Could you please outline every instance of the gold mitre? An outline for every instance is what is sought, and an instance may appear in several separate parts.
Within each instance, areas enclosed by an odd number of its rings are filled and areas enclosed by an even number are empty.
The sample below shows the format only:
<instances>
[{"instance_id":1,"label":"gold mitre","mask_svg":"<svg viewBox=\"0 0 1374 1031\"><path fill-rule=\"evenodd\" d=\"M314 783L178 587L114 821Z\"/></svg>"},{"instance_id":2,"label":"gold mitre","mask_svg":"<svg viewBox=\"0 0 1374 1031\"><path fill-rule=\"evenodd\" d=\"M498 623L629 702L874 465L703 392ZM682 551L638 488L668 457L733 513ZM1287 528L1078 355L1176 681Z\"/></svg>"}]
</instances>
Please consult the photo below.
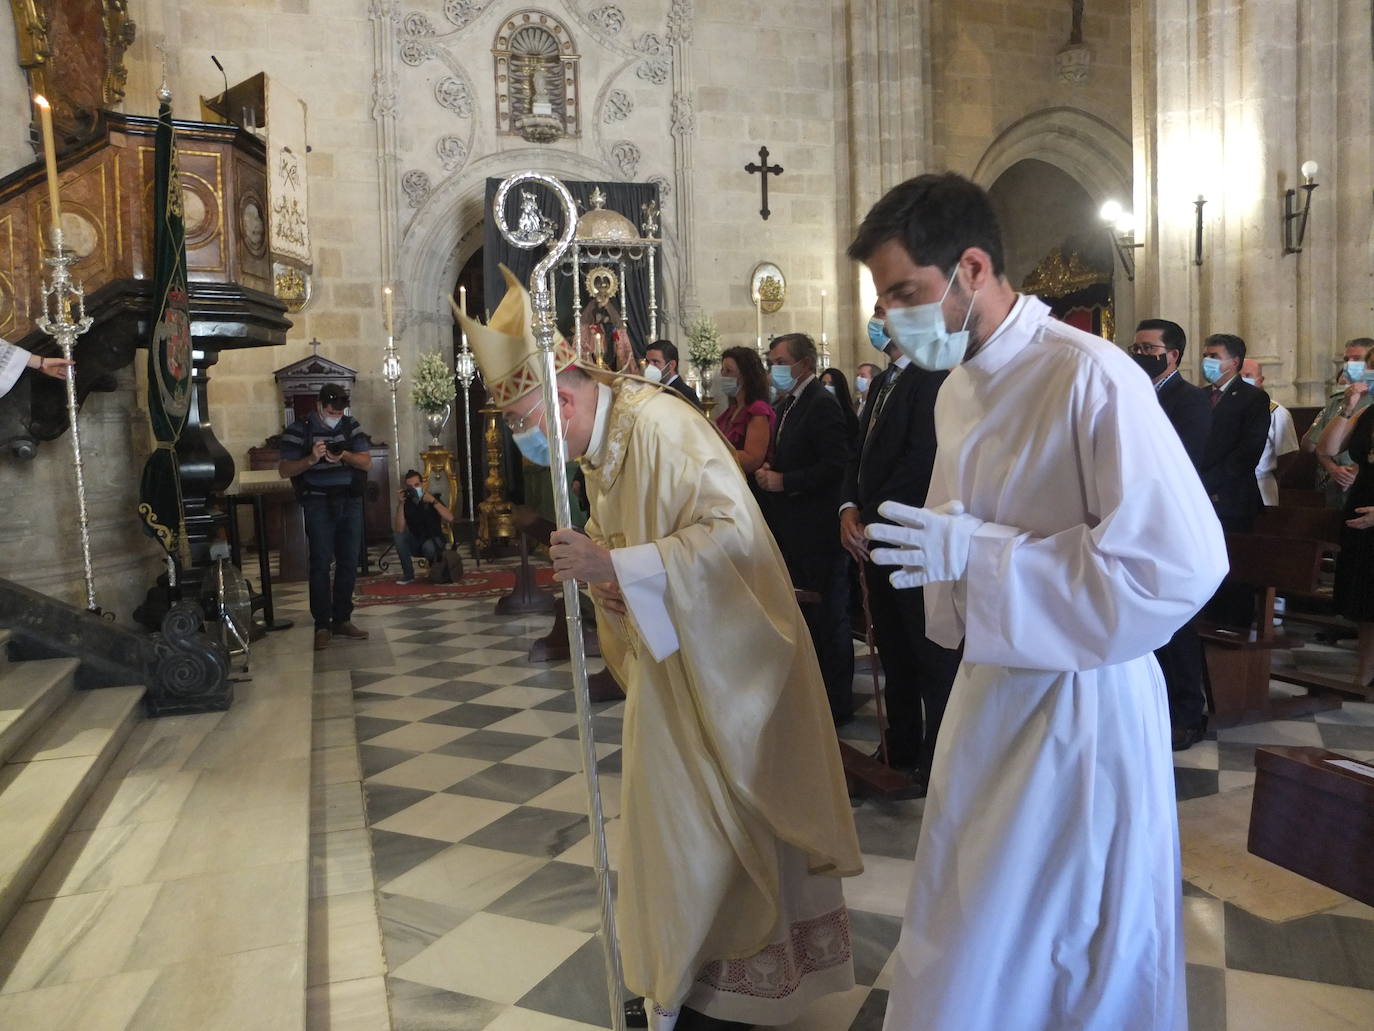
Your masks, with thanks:
<instances>
[{"instance_id":1,"label":"gold mitre","mask_svg":"<svg viewBox=\"0 0 1374 1031\"><path fill-rule=\"evenodd\" d=\"M455 314L482 371L491 402L503 409L524 395L541 387L541 360L533 329L533 313L529 292L503 263L500 267L507 287L505 295L485 326L455 308ZM554 351L556 371L561 372L578 363L578 352L555 330Z\"/></svg>"}]
</instances>

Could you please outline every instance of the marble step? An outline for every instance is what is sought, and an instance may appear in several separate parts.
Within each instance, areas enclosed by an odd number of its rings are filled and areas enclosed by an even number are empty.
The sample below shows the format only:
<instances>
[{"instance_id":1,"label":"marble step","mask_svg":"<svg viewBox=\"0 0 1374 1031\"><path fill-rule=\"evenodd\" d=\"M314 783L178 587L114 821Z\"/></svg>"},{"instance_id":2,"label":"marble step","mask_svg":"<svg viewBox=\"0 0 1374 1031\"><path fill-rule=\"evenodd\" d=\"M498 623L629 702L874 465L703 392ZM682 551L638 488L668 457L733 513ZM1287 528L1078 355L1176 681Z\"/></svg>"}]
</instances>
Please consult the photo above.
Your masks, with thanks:
<instances>
[{"instance_id":1,"label":"marble step","mask_svg":"<svg viewBox=\"0 0 1374 1031\"><path fill-rule=\"evenodd\" d=\"M25 899L31 887L140 716L143 686L98 689L75 693L0 766L0 916L0 929L5 926Z\"/></svg>"},{"instance_id":2,"label":"marble step","mask_svg":"<svg viewBox=\"0 0 1374 1031\"><path fill-rule=\"evenodd\" d=\"M48 717L56 709L71 696L73 675L79 664L77 659L63 658L15 663L0 667L0 763L5 762Z\"/></svg>"}]
</instances>

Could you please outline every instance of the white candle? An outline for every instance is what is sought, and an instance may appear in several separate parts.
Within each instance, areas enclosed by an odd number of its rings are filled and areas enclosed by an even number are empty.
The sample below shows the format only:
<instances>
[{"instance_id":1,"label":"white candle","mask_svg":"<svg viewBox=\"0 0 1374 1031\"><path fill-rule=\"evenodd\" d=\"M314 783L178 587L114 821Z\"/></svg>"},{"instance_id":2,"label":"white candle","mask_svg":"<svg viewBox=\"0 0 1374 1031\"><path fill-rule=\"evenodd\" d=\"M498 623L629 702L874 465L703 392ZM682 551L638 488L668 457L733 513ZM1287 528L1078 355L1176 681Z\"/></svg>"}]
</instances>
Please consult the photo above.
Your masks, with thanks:
<instances>
[{"instance_id":1,"label":"white candle","mask_svg":"<svg viewBox=\"0 0 1374 1031\"><path fill-rule=\"evenodd\" d=\"M384 298L385 320L386 329L388 337L394 337L393 304L393 290L388 286L383 289Z\"/></svg>"},{"instance_id":2,"label":"white candle","mask_svg":"<svg viewBox=\"0 0 1374 1031\"><path fill-rule=\"evenodd\" d=\"M42 95L35 95L34 102L39 111L44 149L48 189L51 213L51 223L54 228L60 229L61 221L61 214L59 194L59 185L56 161L56 152L50 103Z\"/></svg>"},{"instance_id":3,"label":"white candle","mask_svg":"<svg viewBox=\"0 0 1374 1031\"><path fill-rule=\"evenodd\" d=\"M465 315L467 314L466 305L466 287L460 284L459 291L459 307L461 312ZM468 348L465 329L460 325L460 333L461 349L466 351Z\"/></svg>"},{"instance_id":4,"label":"white candle","mask_svg":"<svg viewBox=\"0 0 1374 1031\"><path fill-rule=\"evenodd\" d=\"M820 294L821 305L820 306L821 338L822 342L826 342L826 322L825 318L826 298L826 291L822 290Z\"/></svg>"},{"instance_id":5,"label":"white candle","mask_svg":"<svg viewBox=\"0 0 1374 1031\"><path fill-rule=\"evenodd\" d=\"M761 303L762 303L761 291L755 296L756 306L757 350L762 354L763 352L762 315Z\"/></svg>"}]
</instances>

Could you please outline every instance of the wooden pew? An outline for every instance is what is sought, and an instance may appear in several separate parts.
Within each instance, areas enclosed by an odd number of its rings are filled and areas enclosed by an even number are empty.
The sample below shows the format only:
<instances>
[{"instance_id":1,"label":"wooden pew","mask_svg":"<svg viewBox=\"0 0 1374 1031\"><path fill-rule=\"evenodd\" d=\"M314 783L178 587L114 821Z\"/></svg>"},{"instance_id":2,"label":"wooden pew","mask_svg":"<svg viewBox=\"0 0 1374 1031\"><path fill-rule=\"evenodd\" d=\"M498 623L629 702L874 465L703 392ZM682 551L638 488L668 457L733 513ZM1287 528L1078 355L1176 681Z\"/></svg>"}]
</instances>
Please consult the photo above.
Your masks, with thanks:
<instances>
[{"instance_id":1,"label":"wooden pew","mask_svg":"<svg viewBox=\"0 0 1374 1031\"><path fill-rule=\"evenodd\" d=\"M1226 540L1230 565L1228 580L1254 588L1259 592L1258 625L1245 628L1222 627L1201 620L1199 628L1212 690L1213 724L1222 727L1307 714L1342 707L1340 698L1331 694L1332 684L1286 674L1281 679L1308 688L1308 694L1291 698L1270 697L1273 650L1301 648L1303 643L1276 631L1273 624L1275 595L1311 595L1318 591L1323 561L1333 548L1329 542L1311 538L1282 537L1260 534L1228 534Z\"/></svg>"}]
</instances>

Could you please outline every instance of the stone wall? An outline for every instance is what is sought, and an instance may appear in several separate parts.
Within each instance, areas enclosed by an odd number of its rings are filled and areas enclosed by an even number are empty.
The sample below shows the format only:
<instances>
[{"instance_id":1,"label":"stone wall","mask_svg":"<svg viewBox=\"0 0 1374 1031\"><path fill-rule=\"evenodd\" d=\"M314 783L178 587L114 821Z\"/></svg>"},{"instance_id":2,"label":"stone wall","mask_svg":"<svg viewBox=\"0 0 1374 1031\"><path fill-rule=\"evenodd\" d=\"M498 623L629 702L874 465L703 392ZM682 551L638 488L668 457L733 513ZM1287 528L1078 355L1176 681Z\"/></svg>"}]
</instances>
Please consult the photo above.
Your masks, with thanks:
<instances>
[{"instance_id":1,"label":"stone wall","mask_svg":"<svg viewBox=\"0 0 1374 1031\"><path fill-rule=\"evenodd\" d=\"M1067 43L1071 27L1070 4L1061 0L932 0L931 42L934 107L933 158L935 166L972 175L990 144L1016 122L1037 112L1067 107L1091 115L1129 138L1131 125L1130 0L1093 0L1085 5L1083 40L1093 55L1086 81L1068 84L1056 72L1055 56Z\"/></svg>"}]
</instances>

